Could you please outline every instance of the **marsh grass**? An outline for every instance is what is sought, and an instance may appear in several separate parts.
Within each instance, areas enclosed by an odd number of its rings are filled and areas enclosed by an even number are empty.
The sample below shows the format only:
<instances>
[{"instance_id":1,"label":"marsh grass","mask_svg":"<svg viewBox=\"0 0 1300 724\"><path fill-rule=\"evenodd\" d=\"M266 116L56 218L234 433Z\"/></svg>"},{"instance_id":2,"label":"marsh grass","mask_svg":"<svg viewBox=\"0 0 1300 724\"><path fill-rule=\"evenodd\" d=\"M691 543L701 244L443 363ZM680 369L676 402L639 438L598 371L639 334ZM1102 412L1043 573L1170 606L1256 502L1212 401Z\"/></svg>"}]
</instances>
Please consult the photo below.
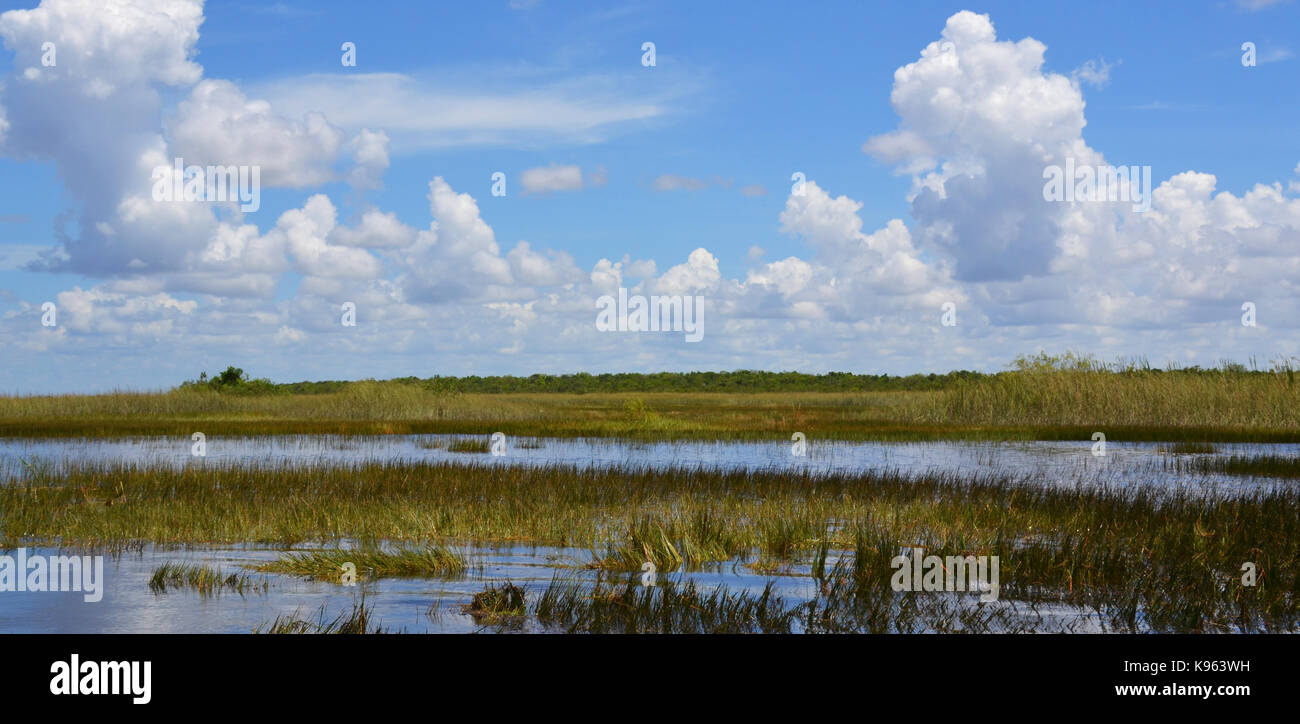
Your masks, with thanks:
<instances>
[{"instance_id":1,"label":"marsh grass","mask_svg":"<svg viewBox=\"0 0 1300 724\"><path fill-rule=\"evenodd\" d=\"M154 569L149 582L150 589L157 595L176 589L187 589L196 590L202 597L218 595L223 591L229 591L243 595L247 592L252 593L266 593L270 584L264 579L256 579L246 574L236 573L226 574L218 568L194 564L168 562Z\"/></svg>"},{"instance_id":2,"label":"marsh grass","mask_svg":"<svg viewBox=\"0 0 1300 724\"><path fill-rule=\"evenodd\" d=\"M1295 479L1300 477L1300 458L1269 455L1233 455L1228 457L1200 459L1182 462L1178 469L1183 472L1198 473L1215 473L1240 476L1252 476Z\"/></svg>"},{"instance_id":3,"label":"marsh grass","mask_svg":"<svg viewBox=\"0 0 1300 724\"><path fill-rule=\"evenodd\" d=\"M1160 451L1169 454L1180 455L1203 454L1213 454L1217 451L1215 447L1212 443L1194 442L1180 442L1168 445L1161 446Z\"/></svg>"},{"instance_id":4,"label":"marsh grass","mask_svg":"<svg viewBox=\"0 0 1300 724\"><path fill-rule=\"evenodd\" d=\"M488 442L483 440L469 439L462 439L450 442L447 447L449 452L458 453L488 453L490 448Z\"/></svg>"},{"instance_id":5,"label":"marsh grass","mask_svg":"<svg viewBox=\"0 0 1300 724\"><path fill-rule=\"evenodd\" d=\"M846 473L505 466L425 462L383 462L306 470L283 466L167 469L115 464L92 464L0 484L0 545L121 546L146 541L162 544L276 543L335 540L390 541L393 546L446 546L456 541L486 545L510 543L587 548L599 569L635 572L649 559L663 572L730 560L821 565L823 579L831 580L829 560L851 550L859 578L888 581L887 563L901 546L919 546L936 555L999 555L1003 599L1090 609L1115 630L1188 631L1295 631L1300 623L1300 489L1287 486L1221 494L1184 487L1169 489L1046 486L996 473ZM307 575L339 576L343 561L356 562L359 575L445 575L465 564L426 552L366 559L364 552L337 550L292 554L271 569ZM111 494L124 490L130 505L87 505L82 487ZM1253 562L1260 571L1256 587L1241 586L1241 567Z\"/></svg>"},{"instance_id":6,"label":"marsh grass","mask_svg":"<svg viewBox=\"0 0 1300 724\"><path fill-rule=\"evenodd\" d=\"M860 565L853 556L842 558L822 581L812 601L792 602L777 594L770 580L761 592L733 591L725 586L705 587L688 578L685 582L665 580L654 586L640 586L634 578L622 584L586 581L558 576L538 597L531 613L542 627L570 633L905 633L928 632L1007 633L1075 630L1080 621L1067 617L1051 622L1039 613L1034 603L979 604L974 594L919 594L894 592L878 578L870 565Z\"/></svg>"},{"instance_id":7,"label":"marsh grass","mask_svg":"<svg viewBox=\"0 0 1300 724\"><path fill-rule=\"evenodd\" d=\"M348 550L333 549L291 553L276 560L257 565L254 569L263 572L295 575L336 582L340 581L346 563L354 563L359 580L372 580L388 577L444 577L458 575L466 570L467 565L463 556L441 545L431 545L421 549L406 548L394 550L368 548Z\"/></svg>"}]
</instances>

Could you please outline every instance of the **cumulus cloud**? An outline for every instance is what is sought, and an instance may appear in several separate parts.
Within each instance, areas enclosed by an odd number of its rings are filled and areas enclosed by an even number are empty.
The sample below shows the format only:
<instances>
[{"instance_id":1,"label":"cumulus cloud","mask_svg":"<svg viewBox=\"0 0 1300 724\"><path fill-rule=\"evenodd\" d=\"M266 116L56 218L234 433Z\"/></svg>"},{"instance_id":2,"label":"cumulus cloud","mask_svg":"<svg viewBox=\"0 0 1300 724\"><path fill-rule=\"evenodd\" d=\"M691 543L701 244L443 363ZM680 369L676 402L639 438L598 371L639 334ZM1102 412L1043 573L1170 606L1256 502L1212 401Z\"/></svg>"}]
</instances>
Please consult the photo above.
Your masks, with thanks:
<instances>
[{"instance_id":1,"label":"cumulus cloud","mask_svg":"<svg viewBox=\"0 0 1300 724\"><path fill-rule=\"evenodd\" d=\"M917 237L956 258L956 276L963 281L1014 280L1047 271L1056 250L1052 244L1059 231L1061 208L1042 201L1042 169L1046 164L1063 163L1068 155L1090 164L1101 159L1081 141L1084 103L1079 87L1064 76L1042 72L1046 47L1038 40L999 41L988 16L962 11L949 18L940 38L923 49L920 59L897 70L890 100L901 120L899 132L868 142L868 149L892 164L910 162L915 184L912 202Z\"/></svg>"},{"instance_id":2,"label":"cumulus cloud","mask_svg":"<svg viewBox=\"0 0 1300 724\"><path fill-rule=\"evenodd\" d=\"M169 125L172 147L186 162L201 165L256 165L261 167L262 182L267 185L299 188L321 184L333 179L332 165L344 142L344 132L330 124L322 113L307 113L299 122L273 114L270 103L263 100L249 100L233 82L219 80L204 80L194 87L189 98L180 103L178 113Z\"/></svg>"},{"instance_id":3,"label":"cumulus cloud","mask_svg":"<svg viewBox=\"0 0 1300 724\"><path fill-rule=\"evenodd\" d=\"M331 242L344 246L389 249L403 248L411 245L415 241L417 234L416 230L403 224L393 212L382 212L376 209L370 209L364 213L359 224L352 228L340 226L334 228L329 237Z\"/></svg>"}]
</instances>

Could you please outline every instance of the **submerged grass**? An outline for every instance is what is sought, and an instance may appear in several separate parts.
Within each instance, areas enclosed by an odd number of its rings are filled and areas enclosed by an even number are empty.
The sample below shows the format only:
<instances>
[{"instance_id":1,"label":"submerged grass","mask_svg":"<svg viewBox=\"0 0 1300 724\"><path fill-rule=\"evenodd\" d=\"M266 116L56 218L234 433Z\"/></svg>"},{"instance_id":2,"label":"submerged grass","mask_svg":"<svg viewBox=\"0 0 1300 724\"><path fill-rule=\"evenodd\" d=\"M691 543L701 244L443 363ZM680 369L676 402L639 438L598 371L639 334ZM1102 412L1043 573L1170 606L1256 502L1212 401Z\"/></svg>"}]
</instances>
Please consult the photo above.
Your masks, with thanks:
<instances>
[{"instance_id":1,"label":"submerged grass","mask_svg":"<svg viewBox=\"0 0 1300 724\"><path fill-rule=\"evenodd\" d=\"M258 580L244 573L236 573L226 574L218 568L194 564L168 562L154 569L149 584L150 589L157 594L165 593L169 590L182 589L196 590L203 596L217 595L226 590L242 595L246 592L265 593L270 586L265 579Z\"/></svg>"},{"instance_id":2,"label":"submerged grass","mask_svg":"<svg viewBox=\"0 0 1300 724\"><path fill-rule=\"evenodd\" d=\"M779 595L770 580L760 592L734 591L725 586L704 586L691 579L680 581L665 580L653 586L639 585L634 578L621 584L556 575L528 611L542 628L570 633L689 633L696 634L781 633L1062 632L1074 631L1087 616L1044 617L1034 602L980 604L974 594L894 592L870 563L863 565L857 556L841 558L831 572L821 579L812 601L792 602ZM507 622L514 628L521 626L517 618ZM875 559L874 550L865 554Z\"/></svg>"},{"instance_id":3,"label":"submerged grass","mask_svg":"<svg viewBox=\"0 0 1300 724\"><path fill-rule=\"evenodd\" d=\"M254 634L374 634L393 633L372 620L372 608L366 606L363 593L360 602L353 604L350 610L339 614L331 620L326 620L326 608L323 604L318 611L315 620L302 618L298 614L277 616L271 623L253 629Z\"/></svg>"},{"instance_id":4,"label":"submerged grass","mask_svg":"<svg viewBox=\"0 0 1300 724\"><path fill-rule=\"evenodd\" d=\"M631 580L622 585L594 584L573 579L556 578L540 596L532 612L540 624L569 633L791 633L798 614L773 592L771 583L758 595L730 591L724 586L703 590L691 579L681 584L668 580L657 586L643 586Z\"/></svg>"}]
</instances>

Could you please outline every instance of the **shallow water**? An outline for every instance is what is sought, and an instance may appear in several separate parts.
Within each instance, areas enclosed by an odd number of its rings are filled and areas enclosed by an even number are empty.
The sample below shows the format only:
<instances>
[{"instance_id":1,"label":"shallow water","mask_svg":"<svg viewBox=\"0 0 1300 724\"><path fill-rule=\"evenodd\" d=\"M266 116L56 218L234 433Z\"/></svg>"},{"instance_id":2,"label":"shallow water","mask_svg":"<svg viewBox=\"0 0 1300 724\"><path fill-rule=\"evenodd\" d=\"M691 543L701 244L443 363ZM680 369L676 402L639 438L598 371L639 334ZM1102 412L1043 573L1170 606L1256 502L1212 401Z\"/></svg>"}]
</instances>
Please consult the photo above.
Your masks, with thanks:
<instances>
[{"instance_id":1,"label":"shallow water","mask_svg":"<svg viewBox=\"0 0 1300 724\"><path fill-rule=\"evenodd\" d=\"M103 600L88 603L81 592L0 592L0 633L250 633L282 616L328 622L360 602L363 591L374 622L389 631L411 633L548 632L529 617L518 628L479 624L461 609L488 584L509 581L527 588L530 602L547 587L556 573L594 581L598 574L581 566L590 558L586 550L537 547L477 548L464 550L472 564L469 573L451 578L383 579L348 587L335 583L286 575L252 574L269 582L268 590L240 593L226 591L206 597L191 589L173 589L157 594L148 587L153 570L165 562L191 562L220 568L225 575L283 555L284 551L253 547L183 550L152 548L104 558ZM788 607L812 599L817 587L806 566L793 568L792 575L761 575L741 564L725 563L702 571L658 573L656 580L681 582L690 577L703 589L724 585L732 592L761 593L769 580ZM1058 621L1072 621L1079 632L1098 630L1095 618L1074 607L1043 605L1039 609L1048 628ZM71 555L51 548L26 548L27 556ZM605 574L605 580L621 584L641 574ZM916 594L959 596L974 606L978 593ZM1004 599L987 605L1006 606L1013 603Z\"/></svg>"},{"instance_id":2,"label":"shallow water","mask_svg":"<svg viewBox=\"0 0 1300 724\"><path fill-rule=\"evenodd\" d=\"M1300 444L1216 444L1214 453L1193 455L1165 453L1166 444L1107 442L1105 456L1094 456L1092 441L954 442L857 442L808 440L806 456L793 456L791 442L640 442L602 438L506 438L503 454L450 452L450 443L470 441L490 443L489 436L421 435L366 436L362 437L297 435L286 436L206 438L206 456L192 455L193 442L187 438L153 437L118 439L0 439L0 479L21 479L36 466L123 463L151 466L318 465L354 464L370 461L447 461L510 465L566 464L579 466L700 467L736 470L811 470L821 472L858 473L866 471L989 473L1028 476L1037 484L1103 483L1117 486L1150 485L1234 490L1279 484L1274 479L1215 475L1188 476L1165 468L1168 460L1241 454L1300 455Z\"/></svg>"}]
</instances>

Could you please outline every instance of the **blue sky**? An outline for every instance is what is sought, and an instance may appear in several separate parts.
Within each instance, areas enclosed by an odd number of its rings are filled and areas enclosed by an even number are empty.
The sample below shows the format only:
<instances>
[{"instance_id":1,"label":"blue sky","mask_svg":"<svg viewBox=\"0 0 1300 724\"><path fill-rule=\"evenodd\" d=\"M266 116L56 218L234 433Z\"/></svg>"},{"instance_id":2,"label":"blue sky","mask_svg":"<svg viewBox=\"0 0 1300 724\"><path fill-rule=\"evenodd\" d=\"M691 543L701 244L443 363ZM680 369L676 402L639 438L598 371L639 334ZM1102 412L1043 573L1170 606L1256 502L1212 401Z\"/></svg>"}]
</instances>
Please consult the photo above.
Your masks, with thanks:
<instances>
[{"instance_id":1,"label":"blue sky","mask_svg":"<svg viewBox=\"0 0 1300 724\"><path fill-rule=\"evenodd\" d=\"M739 368L907 372L999 368L1019 352L1075 350L1189 364L1297 353L1294 290L1296 264L1300 3L809 3L298 3L118 3L132 12L111 14L101 2L47 1L32 12L0 15L0 100L10 131L0 135L0 323L5 391L31 392L161 387L231 363L279 380L445 374ZM262 208L235 221L207 208L183 219L124 210L123 200L140 193L139 159L156 146L163 157L263 166ZM1148 215L1116 221L1110 211L1042 209L1015 189L1038 184L1038 165L1015 166L1020 153L1049 161L1067 154L1151 167L1155 185L1177 178ZM645 292L701 294L710 300L707 340L694 346L663 336L608 337L592 330L594 296L638 283ZM406 242L381 242L292 224L319 194L342 227L358 227L367 210L394 215ZM573 166L582 188L526 189L526 170ZM864 151L869 140L924 128L926 151ZM926 71L926 47L955 38L960 69ZM359 136L383 150L368 169L380 184L354 181ZM231 248L221 235L250 224L266 255ZM333 311L341 300L361 299L359 327L341 329ZM436 216L466 213L466 193L477 211L418 242ZM918 192L947 181L947 196L918 213ZM42 328L40 306L58 300L62 326ZM1035 222L980 238L984 212L991 228L1028 216ZM791 195L794 171L816 184L811 199ZM1239 323L1243 299L1261 306L1259 326ZM939 301L960 309L956 329L939 325ZM57 41L60 64L39 67L45 39ZM357 66L340 65L342 42L356 43ZM1029 39L1041 44L1041 64L1015 47ZM1243 67L1241 44L1256 43L1258 65ZM508 177L505 197L489 193L494 171ZM622 265L617 282L600 276L602 262ZM656 66L641 65L645 41L656 45ZM536 256L504 261L522 240ZM57 262L31 266L39 250L55 250ZM904 84L894 74L911 63L918 73ZM430 200L435 177L446 186L439 202Z\"/></svg>"}]
</instances>

